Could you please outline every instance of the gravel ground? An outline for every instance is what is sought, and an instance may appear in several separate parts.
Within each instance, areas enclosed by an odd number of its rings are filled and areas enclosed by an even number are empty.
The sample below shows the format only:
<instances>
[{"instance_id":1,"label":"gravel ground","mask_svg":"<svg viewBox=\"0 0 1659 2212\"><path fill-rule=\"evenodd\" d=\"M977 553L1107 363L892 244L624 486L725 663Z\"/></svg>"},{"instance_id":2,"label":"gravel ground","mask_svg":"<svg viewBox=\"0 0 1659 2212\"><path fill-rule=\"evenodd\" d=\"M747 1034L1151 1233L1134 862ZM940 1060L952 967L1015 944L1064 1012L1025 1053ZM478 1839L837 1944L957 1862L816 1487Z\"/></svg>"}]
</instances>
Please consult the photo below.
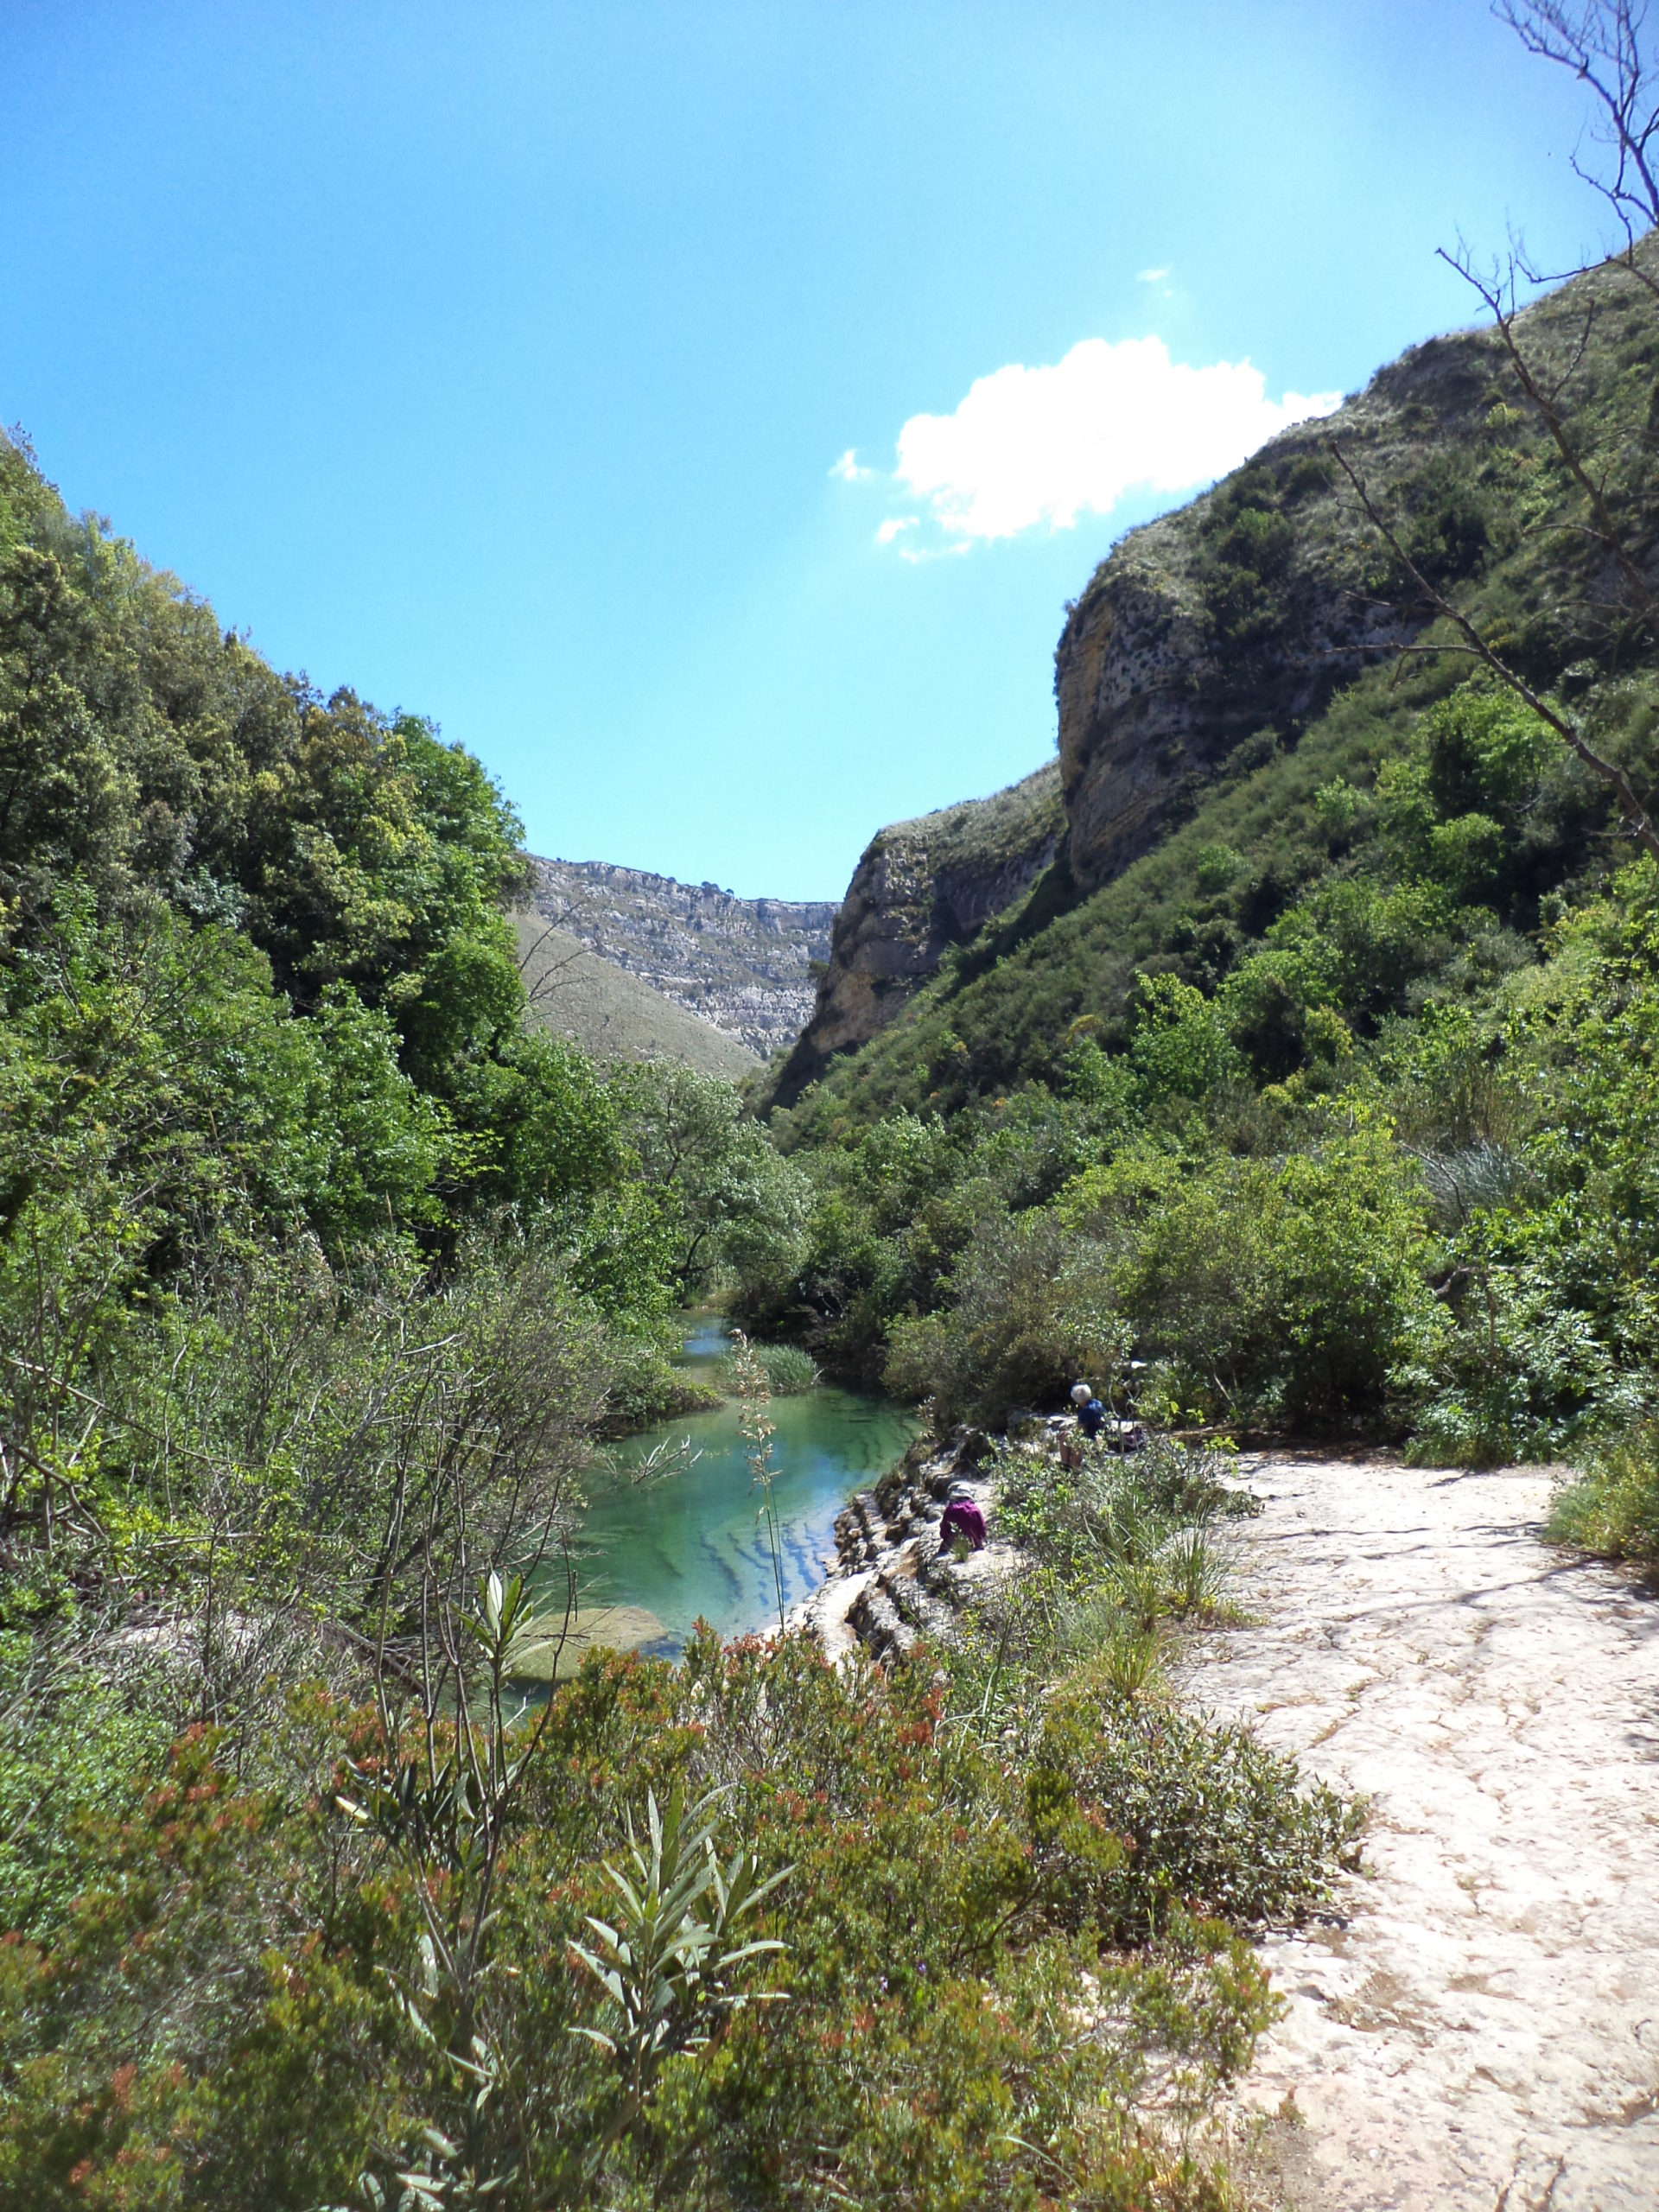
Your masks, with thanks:
<instances>
[{"instance_id":1,"label":"gravel ground","mask_svg":"<svg viewBox=\"0 0 1659 2212\"><path fill-rule=\"evenodd\" d=\"M1216 1714L1246 1719L1311 1771L1372 1801L1364 1873L1347 1879L1328 1920L1262 1945L1288 2012L1264 2044L1244 2097L1262 2123L1266 2180L1301 2212L1655 2212L1659 2206L1659 1601L1637 1579L1546 1548L1538 1539L1549 1478L1536 1468L1473 1475L1292 1456L1256 1462L1250 1476L1267 1508L1239 1536L1236 1596L1249 1620L1202 1639L1192 1658L1192 1694Z\"/></svg>"}]
</instances>

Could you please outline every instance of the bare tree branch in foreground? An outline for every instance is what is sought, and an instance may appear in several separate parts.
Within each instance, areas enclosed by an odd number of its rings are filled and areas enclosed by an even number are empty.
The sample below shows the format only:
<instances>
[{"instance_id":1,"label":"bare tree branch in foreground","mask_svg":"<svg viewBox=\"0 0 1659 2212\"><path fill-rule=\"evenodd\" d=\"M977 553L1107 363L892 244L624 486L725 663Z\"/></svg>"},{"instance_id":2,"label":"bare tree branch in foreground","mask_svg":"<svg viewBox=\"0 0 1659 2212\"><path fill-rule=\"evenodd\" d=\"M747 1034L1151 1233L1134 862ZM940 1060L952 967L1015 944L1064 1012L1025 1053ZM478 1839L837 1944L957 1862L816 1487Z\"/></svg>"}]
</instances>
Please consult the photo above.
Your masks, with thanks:
<instances>
[{"instance_id":1,"label":"bare tree branch in foreground","mask_svg":"<svg viewBox=\"0 0 1659 2212\"><path fill-rule=\"evenodd\" d=\"M1491 13L1515 31L1528 52L1571 71L1589 88L1601 111L1592 135L1614 156L1611 174L1600 174L1573 156L1573 171L1608 203L1624 232L1624 246L1594 266L1632 277L1659 308L1659 280L1637 257L1637 244L1659 219L1659 99L1645 47L1645 0L1497 0ZM1593 465L1574 420L1567 388L1587 353L1599 304L1593 296L1586 304L1582 329L1564 365L1547 370L1523 346L1518 327L1520 289L1546 282L1518 245L1486 276L1463 245L1440 254L1481 299L1522 393L1548 435L1565 473L1585 502L1586 518L1545 526L1589 538L1617 570L1622 601L1652 639L1659 632L1659 600L1646 557L1650 533L1620 521L1610 469ZM1626 830L1658 861L1659 832L1624 769L1592 747L1580 723L1541 693L1484 636L1473 619L1431 582L1378 506L1358 469L1337 439L1326 443L1370 524L1429 608L1455 632L1461 643L1406 649L1429 654L1458 651L1475 659L1544 723L1618 801ZM1586 276L1589 266L1566 274Z\"/></svg>"},{"instance_id":2,"label":"bare tree branch in foreground","mask_svg":"<svg viewBox=\"0 0 1659 2212\"><path fill-rule=\"evenodd\" d=\"M1439 248L1438 254L1474 291L1493 317L1494 327L1523 393L1550 437L1563 467L1588 504L1591 520L1584 531L1615 563L1633 604L1649 619L1659 625L1659 596L1610 505L1608 474L1592 475L1573 433L1565 391L1573 372L1587 348L1596 310L1593 302L1586 311L1584 332L1565 372L1548 379L1522 348L1517 334L1517 277L1538 283L1538 276L1519 252L1512 253L1507 271L1482 275L1465 247L1454 253ZM1616 257L1616 265L1633 275L1659 300L1654 278L1636 262L1633 250Z\"/></svg>"},{"instance_id":3,"label":"bare tree branch in foreground","mask_svg":"<svg viewBox=\"0 0 1659 2212\"><path fill-rule=\"evenodd\" d=\"M1659 222L1659 181L1656 180L1655 143L1659 137L1659 96L1652 88L1643 44L1647 0L1497 0L1492 13L1514 30L1529 53L1568 69L1589 88L1603 111L1593 137L1613 150L1616 163L1611 178L1599 175L1572 156L1574 172L1609 202L1630 239Z\"/></svg>"},{"instance_id":4,"label":"bare tree branch in foreground","mask_svg":"<svg viewBox=\"0 0 1659 2212\"><path fill-rule=\"evenodd\" d=\"M588 948L579 944L558 959L550 962L532 981L530 975L531 963L557 932L557 925L549 924L524 949L515 963L526 985L526 1005L532 1010L538 1010L564 988L579 980L579 976L569 973L588 952Z\"/></svg>"}]
</instances>

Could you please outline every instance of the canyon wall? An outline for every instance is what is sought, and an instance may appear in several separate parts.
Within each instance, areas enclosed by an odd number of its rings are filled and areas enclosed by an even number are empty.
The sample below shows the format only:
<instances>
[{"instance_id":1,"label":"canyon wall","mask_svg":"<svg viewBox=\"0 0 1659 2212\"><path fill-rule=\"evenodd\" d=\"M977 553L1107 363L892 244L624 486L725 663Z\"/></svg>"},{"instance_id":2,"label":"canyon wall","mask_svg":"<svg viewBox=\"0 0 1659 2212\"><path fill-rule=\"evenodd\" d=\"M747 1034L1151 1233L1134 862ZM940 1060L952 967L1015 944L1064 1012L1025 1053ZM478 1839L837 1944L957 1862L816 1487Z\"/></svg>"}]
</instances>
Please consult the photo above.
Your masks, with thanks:
<instances>
[{"instance_id":1,"label":"canyon wall","mask_svg":"<svg viewBox=\"0 0 1659 2212\"><path fill-rule=\"evenodd\" d=\"M1058 732L1071 868L1079 892L1098 888L1145 850L1242 744L1294 745L1304 721L1320 713L1336 686L1375 658L1415 639L1431 612L1391 561L1331 449L1334 440L1435 583L1450 583L1482 553L1469 483L1500 393L1492 341L1486 334L1460 334L1411 350L1330 417L1301 424L1268 444L1243 467L1185 507L1127 536L1071 608L1056 653Z\"/></svg>"},{"instance_id":2,"label":"canyon wall","mask_svg":"<svg viewBox=\"0 0 1659 2212\"><path fill-rule=\"evenodd\" d=\"M532 860L533 907L545 924L765 1059L793 1042L813 1009L816 976L830 956L830 932L837 911L835 903L741 899L709 882L696 886L613 863Z\"/></svg>"},{"instance_id":3,"label":"canyon wall","mask_svg":"<svg viewBox=\"0 0 1659 2212\"><path fill-rule=\"evenodd\" d=\"M1021 781L989 798L962 804L881 830L861 857L836 921L827 967L818 988L816 1005L776 1084L776 1100L788 1105L839 1053L866 1041L894 1018L919 984L934 973L946 948L969 940L988 918L1006 910L1054 860L1065 831L1058 763L1051 760Z\"/></svg>"},{"instance_id":4,"label":"canyon wall","mask_svg":"<svg viewBox=\"0 0 1659 2212\"><path fill-rule=\"evenodd\" d=\"M1087 899L1187 817L1214 779L1292 749L1342 683L1417 639L1435 612L1382 540L1333 444L1433 586L1452 589L1489 556L1477 478L1503 458L1515 416L1492 334L1463 332L1412 348L1331 416L1286 431L1208 493L1122 538L1069 608L1054 659L1058 758L1006 792L881 830L853 874L811 1016L772 1090L776 1103L789 1105L841 1054L855 1050L893 1022L951 945L963 944L1052 868L1044 918ZM1525 317L1529 346L1544 366L1570 353L1575 316L1550 302Z\"/></svg>"}]
</instances>

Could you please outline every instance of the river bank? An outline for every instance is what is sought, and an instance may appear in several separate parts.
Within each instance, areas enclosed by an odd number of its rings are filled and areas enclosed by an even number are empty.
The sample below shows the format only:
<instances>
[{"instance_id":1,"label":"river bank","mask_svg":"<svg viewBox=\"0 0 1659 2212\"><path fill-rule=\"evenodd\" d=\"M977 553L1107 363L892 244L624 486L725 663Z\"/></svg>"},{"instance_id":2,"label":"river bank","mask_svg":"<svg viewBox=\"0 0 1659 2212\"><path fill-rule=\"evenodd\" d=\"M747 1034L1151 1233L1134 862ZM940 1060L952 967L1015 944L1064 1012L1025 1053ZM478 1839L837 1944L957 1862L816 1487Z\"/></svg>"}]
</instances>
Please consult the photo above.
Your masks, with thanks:
<instances>
[{"instance_id":1,"label":"river bank","mask_svg":"<svg viewBox=\"0 0 1659 2212\"><path fill-rule=\"evenodd\" d=\"M974 1594L1015 1570L1016 1549L996 1535L997 1483L982 1467L983 1438L963 1431L947 1446L923 1437L874 1487L855 1494L834 1523L835 1546L820 1586L792 1609L787 1625L812 1636L830 1659L839 1663L861 1647L883 1664L906 1656L920 1636L949 1631L953 1618ZM958 1488L986 1513L988 1534L984 1549L955 1560L941 1544L938 1522L951 1491Z\"/></svg>"}]
</instances>

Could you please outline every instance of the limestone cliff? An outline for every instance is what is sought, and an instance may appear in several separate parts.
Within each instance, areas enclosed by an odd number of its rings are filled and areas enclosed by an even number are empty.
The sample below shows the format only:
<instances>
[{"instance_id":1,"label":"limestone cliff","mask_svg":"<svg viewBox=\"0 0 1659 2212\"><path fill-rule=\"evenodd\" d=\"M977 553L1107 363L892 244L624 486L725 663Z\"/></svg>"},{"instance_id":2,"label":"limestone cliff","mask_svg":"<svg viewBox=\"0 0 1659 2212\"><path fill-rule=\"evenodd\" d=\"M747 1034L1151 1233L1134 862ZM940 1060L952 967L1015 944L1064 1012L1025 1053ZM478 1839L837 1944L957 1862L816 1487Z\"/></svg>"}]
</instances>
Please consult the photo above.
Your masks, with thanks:
<instances>
[{"instance_id":1,"label":"limestone cliff","mask_svg":"<svg viewBox=\"0 0 1659 2212\"><path fill-rule=\"evenodd\" d=\"M1058 763L1050 761L1014 786L988 799L967 802L885 829L873 840L856 868L834 928L828 965L819 985L816 1007L777 1082L776 1102L788 1105L821 1073L834 1055L866 1041L894 1018L915 988L936 970L946 948L969 940L987 919L1007 908L1052 862L1064 831Z\"/></svg>"},{"instance_id":2,"label":"limestone cliff","mask_svg":"<svg viewBox=\"0 0 1659 2212\"><path fill-rule=\"evenodd\" d=\"M735 1040L761 1059L793 1041L812 1007L814 973L828 957L834 903L742 899L709 882L696 886L616 864L537 859L531 861L533 906L543 919L594 957L624 971L666 1000Z\"/></svg>"},{"instance_id":3,"label":"limestone cliff","mask_svg":"<svg viewBox=\"0 0 1659 2212\"><path fill-rule=\"evenodd\" d=\"M1294 744L1300 728L1374 654L1412 639L1427 619L1391 567L1329 451L1336 438L1435 582L1452 582L1485 553L1469 480L1480 453L1503 436L1507 392L1491 334L1463 332L1411 349L1330 418L1294 428L1192 504L1130 534L1102 565L1070 613L1055 655L1058 733L1071 868L1079 891L1096 889L1147 849L1242 742ZM1534 342L1549 343L1549 306L1529 315Z\"/></svg>"}]
</instances>

